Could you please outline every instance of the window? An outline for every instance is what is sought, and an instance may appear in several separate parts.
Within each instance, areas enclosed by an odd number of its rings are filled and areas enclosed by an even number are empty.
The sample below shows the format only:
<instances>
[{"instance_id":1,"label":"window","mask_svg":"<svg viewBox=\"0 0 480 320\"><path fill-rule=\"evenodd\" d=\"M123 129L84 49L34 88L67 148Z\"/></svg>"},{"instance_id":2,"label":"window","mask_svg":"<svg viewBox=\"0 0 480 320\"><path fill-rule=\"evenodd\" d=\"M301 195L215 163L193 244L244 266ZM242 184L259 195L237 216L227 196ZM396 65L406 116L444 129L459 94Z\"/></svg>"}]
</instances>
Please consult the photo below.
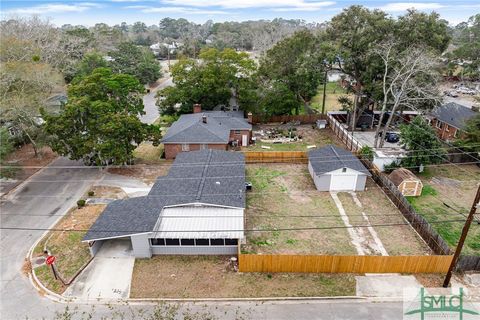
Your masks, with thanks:
<instances>
[{"instance_id":1,"label":"window","mask_svg":"<svg viewBox=\"0 0 480 320\"><path fill-rule=\"evenodd\" d=\"M345 167L343 168L342 169L343 174L344 173L347 172L347 168Z\"/></svg>"},{"instance_id":2,"label":"window","mask_svg":"<svg viewBox=\"0 0 480 320\"><path fill-rule=\"evenodd\" d=\"M457 138L458 134L458 130L455 129L454 134L454 138Z\"/></svg>"},{"instance_id":3,"label":"window","mask_svg":"<svg viewBox=\"0 0 480 320\"><path fill-rule=\"evenodd\" d=\"M181 239L181 245L184 246L194 246L195 244L195 243L194 239Z\"/></svg>"},{"instance_id":4,"label":"window","mask_svg":"<svg viewBox=\"0 0 480 320\"><path fill-rule=\"evenodd\" d=\"M163 239L150 239L152 247L153 246L164 246L165 244L165 239L161 238Z\"/></svg>"},{"instance_id":5,"label":"window","mask_svg":"<svg viewBox=\"0 0 480 320\"><path fill-rule=\"evenodd\" d=\"M235 135L236 134L240 134L242 132L239 130L234 130Z\"/></svg>"},{"instance_id":6,"label":"window","mask_svg":"<svg viewBox=\"0 0 480 320\"><path fill-rule=\"evenodd\" d=\"M175 246L179 246L180 244L180 243L179 239L167 239L169 238L165 239L166 243L166 245Z\"/></svg>"},{"instance_id":7,"label":"window","mask_svg":"<svg viewBox=\"0 0 480 320\"><path fill-rule=\"evenodd\" d=\"M189 144L182 144L182 151L190 151L190 149Z\"/></svg>"},{"instance_id":8,"label":"window","mask_svg":"<svg viewBox=\"0 0 480 320\"><path fill-rule=\"evenodd\" d=\"M200 146L200 150L204 150L208 149L208 145L206 144L201 144Z\"/></svg>"},{"instance_id":9,"label":"window","mask_svg":"<svg viewBox=\"0 0 480 320\"><path fill-rule=\"evenodd\" d=\"M197 246L209 246L209 240L207 239L195 239L195 242Z\"/></svg>"},{"instance_id":10,"label":"window","mask_svg":"<svg viewBox=\"0 0 480 320\"><path fill-rule=\"evenodd\" d=\"M445 131L448 132L449 130L449 125L445 125Z\"/></svg>"},{"instance_id":11,"label":"window","mask_svg":"<svg viewBox=\"0 0 480 320\"><path fill-rule=\"evenodd\" d=\"M213 246L223 246L224 244L224 239L210 239L210 244Z\"/></svg>"},{"instance_id":12,"label":"window","mask_svg":"<svg viewBox=\"0 0 480 320\"><path fill-rule=\"evenodd\" d=\"M225 239L225 245L237 245L238 243L238 239Z\"/></svg>"},{"instance_id":13,"label":"window","mask_svg":"<svg viewBox=\"0 0 480 320\"><path fill-rule=\"evenodd\" d=\"M443 122L442 122L438 120L436 122L436 127L440 129L444 128L443 127Z\"/></svg>"}]
</instances>

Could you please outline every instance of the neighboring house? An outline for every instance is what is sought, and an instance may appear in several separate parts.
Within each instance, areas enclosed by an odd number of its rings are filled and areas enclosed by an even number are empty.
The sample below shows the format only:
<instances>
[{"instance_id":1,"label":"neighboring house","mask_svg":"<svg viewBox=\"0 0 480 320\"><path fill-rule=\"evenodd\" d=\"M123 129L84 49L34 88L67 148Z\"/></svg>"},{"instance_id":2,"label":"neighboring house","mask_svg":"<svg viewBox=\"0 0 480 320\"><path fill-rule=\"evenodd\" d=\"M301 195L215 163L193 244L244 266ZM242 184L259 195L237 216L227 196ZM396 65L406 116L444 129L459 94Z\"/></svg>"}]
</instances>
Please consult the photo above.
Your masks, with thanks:
<instances>
[{"instance_id":1,"label":"neighboring house","mask_svg":"<svg viewBox=\"0 0 480 320\"><path fill-rule=\"evenodd\" d=\"M420 179L413 174L410 170L403 168L398 168L390 173L389 178L404 196L420 196L422 192L423 185Z\"/></svg>"},{"instance_id":2,"label":"neighboring house","mask_svg":"<svg viewBox=\"0 0 480 320\"><path fill-rule=\"evenodd\" d=\"M439 138L446 141L458 138L461 134L461 132L465 127L467 121L478 113L466 107L456 103L450 102L438 107L433 110L429 116L431 126L435 129Z\"/></svg>"},{"instance_id":3,"label":"neighboring house","mask_svg":"<svg viewBox=\"0 0 480 320\"><path fill-rule=\"evenodd\" d=\"M245 180L245 159L243 153L215 150L204 150L179 154L167 175L158 178L147 196L114 201L108 205L82 240L88 243L93 256L102 244L110 239L131 239L134 257L148 257L165 254L201 255L216 254L235 255L238 251L238 245L244 238Z\"/></svg>"},{"instance_id":4,"label":"neighboring house","mask_svg":"<svg viewBox=\"0 0 480 320\"><path fill-rule=\"evenodd\" d=\"M229 144L239 146L248 146L250 142L252 135L251 114L249 112L249 120L245 119L242 111L206 111L202 112L200 105L196 104L194 107L194 113L181 115L179 119L168 129L162 140L164 147L166 159L172 159L176 157L178 153L183 152L207 149L227 150Z\"/></svg>"},{"instance_id":5,"label":"neighboring house","mask_svg":"<svg viewBox=\"0 0 480 320\"><path fill-rule=\"evenodd\" d=\"M363 165L359 159L350 152L344 149L331 145L325 147L308 151L308 168L318 191L361 191L365 189L366 179L371 175L367 168Z\"/></svg>"}]
</instances>

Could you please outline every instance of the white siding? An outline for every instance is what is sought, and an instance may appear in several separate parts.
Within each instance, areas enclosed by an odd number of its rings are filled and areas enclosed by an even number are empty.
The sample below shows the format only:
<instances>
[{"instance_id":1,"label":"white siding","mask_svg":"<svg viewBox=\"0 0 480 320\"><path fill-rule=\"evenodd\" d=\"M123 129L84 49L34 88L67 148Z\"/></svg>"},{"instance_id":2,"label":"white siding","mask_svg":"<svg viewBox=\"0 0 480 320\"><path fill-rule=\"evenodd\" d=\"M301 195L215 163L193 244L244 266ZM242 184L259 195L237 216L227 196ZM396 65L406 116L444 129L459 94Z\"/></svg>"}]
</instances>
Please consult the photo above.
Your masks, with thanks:
<instances>
[{"instance_id":1,"label":"white siding","mask_svg":"<svg viewBox=\"0 0 480 320\"><path fill-rule=\"evenodd\" d=\"M238 252L238 246L152 246L152 253L156 255L218 255L236 255Z\"/></svg>"},{"instance_id":2,"label":"white siding","mask_svg":"<svg viewBox=\"0 0 480 320\"><path fill-rule=\"evenodd\" d=\"M137 258L150 258L152 255L152 251L150 245L149 238L150 234L147 233L145 234L132 235L131 238L132 247L134 255Z\"/></svg>"}]
</instances>

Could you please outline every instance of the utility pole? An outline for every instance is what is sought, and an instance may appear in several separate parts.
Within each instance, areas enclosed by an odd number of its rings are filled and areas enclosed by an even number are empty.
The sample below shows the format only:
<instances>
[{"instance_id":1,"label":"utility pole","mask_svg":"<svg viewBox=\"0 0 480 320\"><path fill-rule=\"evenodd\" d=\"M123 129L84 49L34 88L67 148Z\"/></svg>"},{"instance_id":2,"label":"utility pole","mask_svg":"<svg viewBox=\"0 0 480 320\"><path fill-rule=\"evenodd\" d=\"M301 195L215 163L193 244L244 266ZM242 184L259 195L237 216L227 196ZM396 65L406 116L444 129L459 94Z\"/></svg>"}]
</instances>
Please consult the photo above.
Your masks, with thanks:
<instances>
[{"instance_id":1,"label":"utility pole","mask_svg":"<svg viewBox=\"0 0 480 320\"><path fill-rule=\"evenodd\" d=\"M326 87L328 79L328 70L325 66L325 73L323 89L323 97L322 110L322 114L325 114L325 110L326 96Z\"/></svg>"},{"instance_id":2,"label":"utility pole","mask_svg":"<svg viewBox=\"0 0 480 320\"><path fill-rule=\"evenodd\" d=\"M455 268L459 258L470 227L477 210L480 208L480 185L477 190L476 196L472 205L471 209L464 225L460 239L453 256L451 264L445 278L443 285L444 288L447 288L450 282L451 277L452 273Z\"/></svg>"}]
</instances>

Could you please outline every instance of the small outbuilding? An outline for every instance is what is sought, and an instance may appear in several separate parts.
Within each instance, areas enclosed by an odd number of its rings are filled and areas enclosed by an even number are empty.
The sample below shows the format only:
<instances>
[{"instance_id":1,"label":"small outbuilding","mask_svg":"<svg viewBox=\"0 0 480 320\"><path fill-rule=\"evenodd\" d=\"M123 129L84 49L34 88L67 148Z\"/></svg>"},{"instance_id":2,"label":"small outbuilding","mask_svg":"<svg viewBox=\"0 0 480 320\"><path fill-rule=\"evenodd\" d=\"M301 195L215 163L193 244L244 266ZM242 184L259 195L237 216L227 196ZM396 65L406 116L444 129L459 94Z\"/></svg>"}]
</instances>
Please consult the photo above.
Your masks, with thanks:
<instances>
[{"instance_id":1,"label":"small outbuilding","mask_svg":"<svg viewBox=\"0 0 480 320\"><path fill-rule=\"evenodd\" d=\"M423 186L422 181L417 177L409 170L404 168L400 168L393 171L389 176L389 178L395 185L404 196L420 196L422 192Z\"/></svg>"},{"instance_id":2,"label":"small outbuilding","mask_svg":"<svg viewBox=\"0 0 480 320\"><path fill-rule=\"evenodd\" d=\"M308 166L309 171L314 181L317 190L322 191L363 191L365 188L367 177L371 175L369 171L357 157L347 150L331 145L327 145L326 147L310 150L308 154L309 161Z\"/></svg>"}]
</instances>

